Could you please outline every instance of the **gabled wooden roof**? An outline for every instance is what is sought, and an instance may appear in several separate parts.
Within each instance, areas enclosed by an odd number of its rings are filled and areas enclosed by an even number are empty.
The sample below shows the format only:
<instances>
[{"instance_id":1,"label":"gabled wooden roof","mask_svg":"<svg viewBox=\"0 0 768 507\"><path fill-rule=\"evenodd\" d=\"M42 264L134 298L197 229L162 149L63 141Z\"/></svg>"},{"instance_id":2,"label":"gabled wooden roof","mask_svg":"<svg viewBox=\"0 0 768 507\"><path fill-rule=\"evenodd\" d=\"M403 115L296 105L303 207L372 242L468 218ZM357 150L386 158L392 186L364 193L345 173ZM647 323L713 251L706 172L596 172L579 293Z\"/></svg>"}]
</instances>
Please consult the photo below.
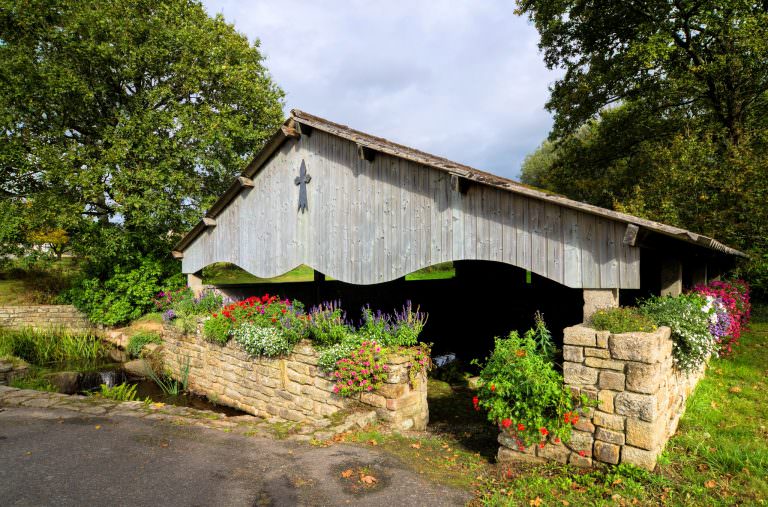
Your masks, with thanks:
<instances>
[{"instance_id":1,"label":"gabled wooden roof","mask_svg":"<svg viewBox=\"0 0 768 507\"><path fill-rule=\"evenodd\" d=\"M293 108L291 115L229 188L210 208L203 219L176 244L174 254L179 258L187 246L206 228L206 221L213 219L245 188L252 186L252 178L287 139L309 134L313 128L356 143L362 157L380 152L414 162L446 172L466 183L480 184L502 189L528 197L627 224L727 255L747 257L744 253L727 246L712 238L691 231L592 205L524 185L518 182L489 173L350 128Z\"/></svg>"}]
</instances>

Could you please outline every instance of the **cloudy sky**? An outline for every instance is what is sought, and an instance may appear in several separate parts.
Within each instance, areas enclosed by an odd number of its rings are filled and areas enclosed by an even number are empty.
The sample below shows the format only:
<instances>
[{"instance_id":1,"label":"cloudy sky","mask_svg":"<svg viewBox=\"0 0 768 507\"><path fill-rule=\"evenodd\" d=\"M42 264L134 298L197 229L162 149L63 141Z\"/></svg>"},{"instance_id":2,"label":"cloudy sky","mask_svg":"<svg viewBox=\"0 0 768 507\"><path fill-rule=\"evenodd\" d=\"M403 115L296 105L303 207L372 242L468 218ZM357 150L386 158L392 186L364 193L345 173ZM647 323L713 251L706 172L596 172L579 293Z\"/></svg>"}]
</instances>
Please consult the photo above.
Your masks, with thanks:
<instances>
[{"instance_id":1,"label":"cloudy sky","mask_svg":"<svg viewBox=\"0 0 768 507\"><path fill-rule=\"evenodd\" d=\"M220 13L251 40L258 38L275 81L286 91L286 108L297 108L354 128L507 177L517 178L523 158L540 144L551 127L551 116L544 109L549 86L559 75L546 69L537 48L538 34L528 21L513 14L513 2L506 0L388 0L382 3L371 0L202 0L211 14Z\"/></svg>"}]
</instances>

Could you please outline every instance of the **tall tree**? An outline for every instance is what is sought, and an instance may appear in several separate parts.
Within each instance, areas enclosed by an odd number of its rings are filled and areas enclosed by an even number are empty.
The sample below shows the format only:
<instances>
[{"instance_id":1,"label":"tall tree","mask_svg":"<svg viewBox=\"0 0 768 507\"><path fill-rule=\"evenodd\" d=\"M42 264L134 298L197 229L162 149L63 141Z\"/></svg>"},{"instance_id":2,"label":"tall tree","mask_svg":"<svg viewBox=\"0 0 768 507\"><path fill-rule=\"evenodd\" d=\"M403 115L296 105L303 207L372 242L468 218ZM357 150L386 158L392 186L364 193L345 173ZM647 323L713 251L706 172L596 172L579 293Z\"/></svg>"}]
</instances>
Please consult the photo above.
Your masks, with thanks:
<instances>
[{"instance_id":1,"label":"tall tree","mask_svg":"<svg viewBox=\"0 0 768 507\"><path fill-rule=\"evenodd\" d=\"M0 197L22 203L48 227L63 228L72 234L73 247L113 262L129 253L164 255L175 236L187 229L272 133L282 119L282 91L272 82L257 42L251 43L220 16L210 17L197 0L0 0Z\"/></svg>"}]
</instances>

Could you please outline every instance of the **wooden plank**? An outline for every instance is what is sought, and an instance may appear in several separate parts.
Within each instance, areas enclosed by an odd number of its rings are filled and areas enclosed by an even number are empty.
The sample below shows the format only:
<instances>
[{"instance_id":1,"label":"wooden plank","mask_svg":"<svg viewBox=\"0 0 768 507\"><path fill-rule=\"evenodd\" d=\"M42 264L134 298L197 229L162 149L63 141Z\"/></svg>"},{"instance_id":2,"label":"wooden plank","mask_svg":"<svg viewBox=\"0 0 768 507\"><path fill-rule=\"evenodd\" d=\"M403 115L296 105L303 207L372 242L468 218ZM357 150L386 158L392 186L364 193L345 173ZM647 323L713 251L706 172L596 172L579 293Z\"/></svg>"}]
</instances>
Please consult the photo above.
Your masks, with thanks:
<instances>
[{"instance_id":1,"label":"wooden plank","mask_svg":"<svg viewBox=\"0 0 768 507\"><path fill-rule=\"evenodd\" d=\"M516 222L515 200L510 193L500 193L500 201L502 220L502 261L512 265L517 265L516 239L517 235Z\"/></svg>"},{"instance_id":2,"label":"wooden plank","mask_svg":"<svg viewBox=\"0 0 768 507\"><path fill-rule=\"evenodd\" d=\"M439 172L425 167L424 169L428 179L429 197L427 204L429 208L430 220L430 233L428 238L430 246L430 264L436 264L442 262L442 248L443 244L442 235L442 222L441 201L442 195L439 176Z\"/></svg>"},{"instance_id":3,"label":"wooden plank","mask_svg":"<svg viewBox=\"0 0 768 507\"><path fill-rule=\"evenodd\" d=\"M545 219L545 207L543 203L539 201L532 200L528 201L529 213L529 229L531 236L531 271L545 277L547 276L547 257Z\"/></svg>"},{"instance_id":4,"label":"wooden plank","mask_svg":"<svg viewBox=\"0 0 768 507\"><path fill-rule=\"evenodd\" d=\"M490 214L488 218L489 224L489 243L490 253L489 260L499 262L503 262L503 225L501 193L498 189L488 187L487 192L489 197L488 201Z\"/></svg>"},{"instance_id":5,"label":"wooden plank","mask_svg":"<svg viewBox=\"0 0 768 507\"><path fill-rule=\"evenodd\" d=\"M451 192L448 179L446 175L435 170L439 197L439 205L441 220L441 253L440 262L446 262L452 259L453 249L453 218L450 193Z\"/></svg>"},{"instance_id":6,"label":"wooden plank","mask_svg":"<svg viewBox=\"0 0 768 507\"><path fill-rule=\"evenodd\" d=\"M599 250L597 236L597 220L594 215L578 212L579 241L581 253L581 258L582 288L600 288L601 286L599 263Z\"/></svg>"},{"instance_id":7,"label":"wooden plank","mask_svg":"<svg viewBox=\"0 0 768 507\"><path fill-rule=\"evenodd\" d=\"M528 199L520 197L516 197L514 203L516 230L516 252L517 261L516 265L526 270L530 271L532 266L531 261L531 236L529 226L529 220Z\"/></svg>"},{"instance_id":8,"label":"wooden plank","mask_svg":"<svg viewBox=\"0 0 768 507\"><path fill-rule=\"evenodd\" d=\"M597 221L597 228L599 247L599 260L600 270L601 288L619 288L619 280L618 257L616 249L616 236L614 228L614 222L601 219Z\"/></svg>"},{"instance_id":9,"label":"wooden plank","mask_svg":"<svg viewBox=\"0 0 768 507\"><path fill-rule=\"evenodd\" d=\"M582 275L581 252L579 234L578 212L571 209L563 209L563 221L562 219L564 251L563 256L564 269L563 284L572 288L580 288L582 285Z\"/></svg>"},{"instance_id":10,"label":"wooden plank","mask_svg":"<svg viewBox=\"0 0 768 507\"><path fill-rule=\"evenodd\" d=\"M561 207L551 204L546 204L545 211L547 246L547 277L552 280L562 284L564 279L564 244L562 226Z\"/></svg>"},{"instance_id":11,"label":"wooden plank","mask_svg":"<svg viewBox=\"0 0 768 507\"><path fill-rule=\"evenodd\" d=\"M464 218L464 255L463 259L469 259L467 260L477 259L477 211L480 207L480 187L474 186L468 190L466 194L456 194L464 196L462 203L463 214Z\"/></svg>"},{"instance_id":12,"label":"wooden plank","mask_svg":"<svg viewBox=\"0 0 768 507\"><path fill-rule=\"evenodd\" d=\"M461 260L466 258L464 247L465 245L465 225L464 202L468 199L466 194L450 191L450 200L452 227L452 237L453 241L452 252L452 260Z\"/></svg>"},{"instance_id":13,"label":"wooden plank","mask_svg":"<svg viewBox=\"0 0 768 507\"><path fill-rule=\"evenodd\" d=\"M477 226L477 237L476 258L480 260L490 260L490 218L491 212L490 197L489 193L491 189L485 186L478 186L477 198L475 213Z\"/></svg>"}]
</instances>

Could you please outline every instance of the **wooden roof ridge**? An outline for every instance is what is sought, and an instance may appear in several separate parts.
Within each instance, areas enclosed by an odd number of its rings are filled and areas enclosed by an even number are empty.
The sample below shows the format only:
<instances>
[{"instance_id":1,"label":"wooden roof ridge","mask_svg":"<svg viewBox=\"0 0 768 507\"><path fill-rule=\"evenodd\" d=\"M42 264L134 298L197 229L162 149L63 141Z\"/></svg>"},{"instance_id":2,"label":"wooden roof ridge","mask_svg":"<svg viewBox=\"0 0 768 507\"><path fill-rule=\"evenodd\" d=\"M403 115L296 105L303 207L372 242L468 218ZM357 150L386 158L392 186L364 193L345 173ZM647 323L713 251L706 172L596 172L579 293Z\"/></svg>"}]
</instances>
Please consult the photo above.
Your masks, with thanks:
<instances>
[{"instance_id":1,"label":"wooden roof ridge","mask_svg":"<svg viewBox=\"0 0 768 507\"><path fill-rule=\"evenodd\" d=\"M291 115L246 168L240 177L236 178L228 189L210 208L203 219L174 246L174 254L181 252L207 227L205 219L215 218L242 190L267 161L287 138L299 138L302 124L353 142L367 149L404 159L447 172L465 180L502 189L532 198L549 202L565 207L641 227L654 232L726 254L743 257L747 255L712 238L688 230L582 202L539 189L438 156L348 127L297 109L291 109Z\"/></svg>"}]
</instances>

